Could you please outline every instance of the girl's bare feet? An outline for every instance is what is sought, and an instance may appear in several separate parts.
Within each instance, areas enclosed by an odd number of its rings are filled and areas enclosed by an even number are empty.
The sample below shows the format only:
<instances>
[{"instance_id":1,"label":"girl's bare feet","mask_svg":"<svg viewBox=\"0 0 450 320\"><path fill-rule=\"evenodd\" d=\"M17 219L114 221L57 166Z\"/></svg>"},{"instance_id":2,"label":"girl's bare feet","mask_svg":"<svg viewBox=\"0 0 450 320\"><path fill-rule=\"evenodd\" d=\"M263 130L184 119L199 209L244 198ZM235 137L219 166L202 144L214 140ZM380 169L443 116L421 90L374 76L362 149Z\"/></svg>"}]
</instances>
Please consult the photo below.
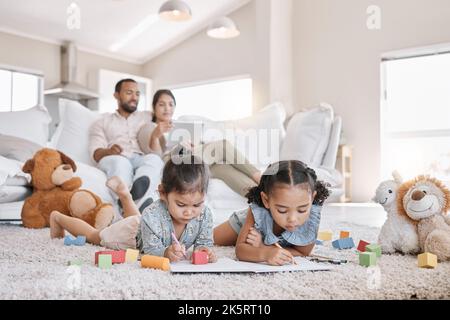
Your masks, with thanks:
<instances>
[{"instance_id":1,"label":"girl's bare feet","mask_svg":"<svg viewBox=\"0 0 450 320\"><path fill-rule=\"evenodd\" d=\"M58 220L58 215L61 215L61 213L57 211L53 211L50 215L49 219L50 229L50 233L51 239L58 238L62 238L65 236L65 232L63 228L59 225Z\"/></svg>"},{"instance_id":2,"label":"girl's bare feet","mask_svg":"<svg viewBox=\"0 0 450 320\"><path fill-rule=\"evenodd\" d=\"M130 196L130 193L127 186L123 180L119 177L118 176L114 176L107 180L106 185L108 187L113 191L120 197L125 197Z\"/></svg>"}]
</instances>

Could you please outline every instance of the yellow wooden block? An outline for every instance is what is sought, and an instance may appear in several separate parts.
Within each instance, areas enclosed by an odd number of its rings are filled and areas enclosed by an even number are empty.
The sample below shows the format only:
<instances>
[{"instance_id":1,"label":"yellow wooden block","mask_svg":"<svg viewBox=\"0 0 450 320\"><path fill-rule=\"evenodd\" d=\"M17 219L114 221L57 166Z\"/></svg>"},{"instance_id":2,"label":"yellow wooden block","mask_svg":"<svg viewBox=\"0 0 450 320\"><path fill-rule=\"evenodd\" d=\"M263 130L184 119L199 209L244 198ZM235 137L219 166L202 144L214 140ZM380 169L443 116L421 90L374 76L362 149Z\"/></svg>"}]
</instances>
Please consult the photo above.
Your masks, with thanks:
<instances>
[{"instance_id":1,"label":"yellow wooden block","mask_svg":"<svg viewBox=\"0 0 450 320\"><path fill-rule=\"evenodd\" d=\"M319 240L328 241L332 240L332 235L333 235L332 231L328 231L328 230L326 231L319 231L318 236L318 238Z\"/></svg>"},{"instance_id":2,"label":"yellow wooden block","mask_svg":"<svg viewBox=\"0 0 450 320\"><path fill-rule=\"evenodd\" d=\"M348 231L340 231L340 238L342 239L351 237L350 236L350 232Z\"/></svg>"},{"instance_id":3,"label":"yellow wooden block","mask_svg":"<svg viewBox=\"0 0 450 320\"><path fill-rule=\"evenodd\" d=\"M437 256L433 254L426 252L425 253L418 255L418 266L422 268L435 268L437 265Z\"/></svg>"},{"instance_id":4,"label":"yellow wooden block","mask_svg":"<svg viewBox=\"0 0 450 320\"><path fill-rule=\"evenodd\" d=\"M126 252L126 262L129 263L136 262L139 255L139 251L137 250L131 249L127 249Z\"/></svg>"}]
</instances>

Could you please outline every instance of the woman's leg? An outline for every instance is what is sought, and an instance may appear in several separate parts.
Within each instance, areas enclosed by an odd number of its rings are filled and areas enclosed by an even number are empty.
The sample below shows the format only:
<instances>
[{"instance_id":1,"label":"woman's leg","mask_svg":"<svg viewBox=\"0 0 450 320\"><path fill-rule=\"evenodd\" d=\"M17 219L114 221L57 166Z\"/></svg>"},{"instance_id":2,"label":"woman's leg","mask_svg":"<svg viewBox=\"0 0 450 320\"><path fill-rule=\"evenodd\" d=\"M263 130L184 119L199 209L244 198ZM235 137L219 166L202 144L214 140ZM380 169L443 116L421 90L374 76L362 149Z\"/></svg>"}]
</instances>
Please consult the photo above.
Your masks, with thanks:
<instances>
[{"instance_id":1,"label":"woman's leg","mask_svg":"<svg viewBox=\"0 0 450 320\"><path fill-rule=\"evenodd\" d=\"M257 183L258 185L261 177L261 173L255 166L250 163L248 159L229 142L226 140L219 140L205 145L202 149L203 154L202 154L204 161L210 164L221 164L230 165L250 178Z\"/></svg>"},{"instance_id":2,"label":"woman's leg","mask_svg":"<svg viewBox=\"0 0 450 320\"><path fill-rule=\"evenodd\" d=\"M228 221L227 221L214 228L213 232L213 236L214 244L220 246L234 246L236 243L238 236L238 235L232 227Z\"/></svg>"},{"instance_id":3,"label":"woman's leg","mask_svg":"<svg viewBox=\"0 0 450 320\"><path fill-rule=\"evenodd\" d=\"M245 197L249 190L256 185L255 181L240 171L234 168L233 166L225 164L215 164L210 167L210 171L213 178L217 178L222 180L233 190L238 193L242 196Z\"/></svg>"},{"instance_id":4,"label":"woman's leg","mask_svg":"<svg viewBox=\"0 0 450 320\"><path fill-rule=\"evenodd\" d=\"M125 182L118 176L115 176L107 180L106 184L112 191L116 193L120 200L122 204L123 212L123 216L124 218L135 215L141 215L138 208L133 200L131 195Z\"/></svg>"},{"instance_id":5,"label":"woman's leg","mask_svg":"<svg viewBox=\"0 0 450 320\"><path fill-rule=\"evenodd\" d=\"M50 232L51 238L63 238L66 230L70 233L75 236L85 236L87 241L92 244L99 245L101 240L99 234L100 231L96 229L84 221L80 219L68 216L65 215L57 211L53 211L50 216Z\"/></svg>"}]
</instances>

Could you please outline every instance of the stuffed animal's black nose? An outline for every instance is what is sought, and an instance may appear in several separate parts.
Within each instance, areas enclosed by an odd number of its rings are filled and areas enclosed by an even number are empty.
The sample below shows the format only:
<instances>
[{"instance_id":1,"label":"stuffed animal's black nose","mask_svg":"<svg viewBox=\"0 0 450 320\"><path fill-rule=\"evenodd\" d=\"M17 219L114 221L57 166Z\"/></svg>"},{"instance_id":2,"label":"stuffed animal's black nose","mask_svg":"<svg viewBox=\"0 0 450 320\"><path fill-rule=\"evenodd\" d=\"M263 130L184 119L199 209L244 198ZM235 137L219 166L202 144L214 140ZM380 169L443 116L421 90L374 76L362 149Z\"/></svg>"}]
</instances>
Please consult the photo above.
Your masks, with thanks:
<instances>
[{"instance_id":1,"label":"stuffed animal's black nose","mask_svg":"<svg viewBox=\"0 0 450 320\"><path fill-rule=\"evenodd\" d=\"M71 166L69 165L65 165L61 168L64 170L70 170L71 168Z\"/></svg>"},{"instance_id":2,"label":"stuffed animal's black nose","mask_svg":"<svg viewBox=\"0 0 450 320\"><path fill-rule=\"evenodd\" d=\"M411 198L412 196L412 200L419 201L423 198L425 197L425 193L419 190L417 190L413 192Z\"/></svg>"}]
</instances>

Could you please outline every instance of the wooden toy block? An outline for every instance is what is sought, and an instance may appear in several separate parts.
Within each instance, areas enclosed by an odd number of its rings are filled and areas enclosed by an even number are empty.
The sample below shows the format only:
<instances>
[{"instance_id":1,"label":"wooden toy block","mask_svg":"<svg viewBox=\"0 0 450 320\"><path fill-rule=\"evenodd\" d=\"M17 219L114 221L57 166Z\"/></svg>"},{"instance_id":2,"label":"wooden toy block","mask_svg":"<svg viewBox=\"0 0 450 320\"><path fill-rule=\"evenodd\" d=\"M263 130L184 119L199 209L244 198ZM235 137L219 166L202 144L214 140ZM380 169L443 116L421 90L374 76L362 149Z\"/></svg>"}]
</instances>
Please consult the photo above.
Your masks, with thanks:
<instances>
[{"instance_id":1,"label":"wooden toy block","mask_svg":"<svg viewBox=\"0 0 450 320\"><path fill-rule=\"evenodd\" d=\"M319 231L318 235L318 239L324 241L328 241L332 240L332 235L333 235L332 231Z\"/></svg>"},{"instance_id":2,"label":"wooden toy block","mask_svg":"<svg viewBox=\"0 0 450 320\"><path fill-rule=\"evenodd\" d=\"M70 266L74 265L78 266L82 266L83 263L82 262L80 259L76 259L76 260L69 261L68 264Z\"/></svg>"},{"instance_id":3,"label":"wooden toy block","mask_svg":"<svg viewBox=\"0 0 450 320\"><path fill-rule=\"evenodd\" d=\"M156 256L145 255L141 257L141 266L144 268L148 268L159 269L165 271L169 271L170 269L170 261L168 258Z\"/></svg>"},{"instance_id":4,"label":"wooden toy block","mask_svg":"<svg viewBox=\"0 0 450 320\"><path fill-rule=\"evenodd\" d=\"M84 236L79 236L76 238L71 237L71 236L68 235L64 237L64 245L67 246L74 245L78 246L82 246L85 245L86 241L86 237Z\"/></svg>"},{"instance_id":5,"label":"wooden toy block","mask_svg":"<svg viewBox=\"0 0 450 320\"><path fill-rule=\"evenodd\" d=\"M125 262L125 251L123 250L119 250L121 251L99 251L95 253L95 264L98 264L99 259L98 261L100 255L104 254L107 255L111 255L113 264L120 264Z\"/></svg>"},{"instance_id":6,"label":"wooden toy block","mask_svg":"<svg viewBox=\"0 0 450 320\"><path fill-rule=\"evenodd\" d=\"M73 243L74 245L79 246L84 246L86 242L86 237L84 236L78 236Z\"/></svg>"},{"instance_id":7,"label":"wooden toy block","mask_svg":"<svg viewBox=\"0 0 450 320\"><path fill-rule=\"evenodd\" d=\"M323 242L320 240L316 239L315 244L318 245L323 245Z\"/></svg>"},{"instance_id":8,"label":"wooden toy block","mask_svg":"<svg viewBox=\"0 0 450 320\"><path fill-rule=\"evenodd\" d=\"M332 242L332 246L335 248L340 250L345 249L350 249L354 247L355 246L352 238L341 238L343 239L338 239Z\"/></svg>"},{"instance_id":9,"label":"wooden toy block","mask_svg":"<svg viewBox=\"0 0 450 320\"><path fill-rule=\"evenodd\" d=\"M112 264L112 255L110 254L101 254L99 255L98 256L98 267L102 269L107 269L111 268Z\"/></svg>"},{"instance_id":10,"label":"wooden toy block","mask_svg":"<svg viewBox=\"0 0 450 320\"><path fill-rule=\"evenodd\" d=\"M139 255L139 250L131 249L127 249L126 252L126 256L125 260L127 263L131 263L136 262Z\"/></svg>"},{"instance_id":11,"label":"wooden toy block","mask_svg":"<svg viewBox=\"0 0 450 320\"><path fill-rule=\"evenodd\" d=\"M370 244L370 243L363 240L360 240L358 245L357 250L361 252L365 252L366 250L365 251L366 246Z\"/></svg>"},{"instance_id":12,"label":"wooden toy block","mask_svg":"<svg viewBox=\"0 0 450 320\"><path fill-rule=\"evenodd\" d=\"M366 246L365 249L366 252L375 252L378 258L379 257L381 256L381 247L379 245L375 244L370 244Z\"/></svg>"},{"instance_id":13,"label":"wooden toy block","mask_svg":"<svg viewBox=\"0 0 450 320\"><path fill-rule=\"evenodd\" d=\"M437 265L437 256L433 254L426 252L419 255L418 256L418 267L423 268L435 268Z\"/></svg>"},{"instance_id":14,"label":"wooden toy block","mask_svg":"<svg viewBox=\"0 0 450 320\"><path fill-rule=\"evenodd\" d=\"M197 251L199 252L194 252L192 255L192 264L200 265L203 264L207 264L208 262L208 256L207 252L201 251Z\"/></svg>"},{"instance_id":15,"label":"wooden toy block","mask_svg":"<svg viewBox=\"0 0 450 320\"><path fill-rule=\"evenodd\" d=\"M376 252L359 252L359 264L362 266L368 267L376 265L377 259Z\"/></svg>"},{"instance_id":16,"label":"wooden toy block","mask_svg":"<svg viewBox=\"0 0 450 320\"><path fill-rule=\"evenodd\" d=\"M351 237L350 236L350 232L348 231L340 231L340 238L342 239Z\"/></svg>"}]
</instances>

